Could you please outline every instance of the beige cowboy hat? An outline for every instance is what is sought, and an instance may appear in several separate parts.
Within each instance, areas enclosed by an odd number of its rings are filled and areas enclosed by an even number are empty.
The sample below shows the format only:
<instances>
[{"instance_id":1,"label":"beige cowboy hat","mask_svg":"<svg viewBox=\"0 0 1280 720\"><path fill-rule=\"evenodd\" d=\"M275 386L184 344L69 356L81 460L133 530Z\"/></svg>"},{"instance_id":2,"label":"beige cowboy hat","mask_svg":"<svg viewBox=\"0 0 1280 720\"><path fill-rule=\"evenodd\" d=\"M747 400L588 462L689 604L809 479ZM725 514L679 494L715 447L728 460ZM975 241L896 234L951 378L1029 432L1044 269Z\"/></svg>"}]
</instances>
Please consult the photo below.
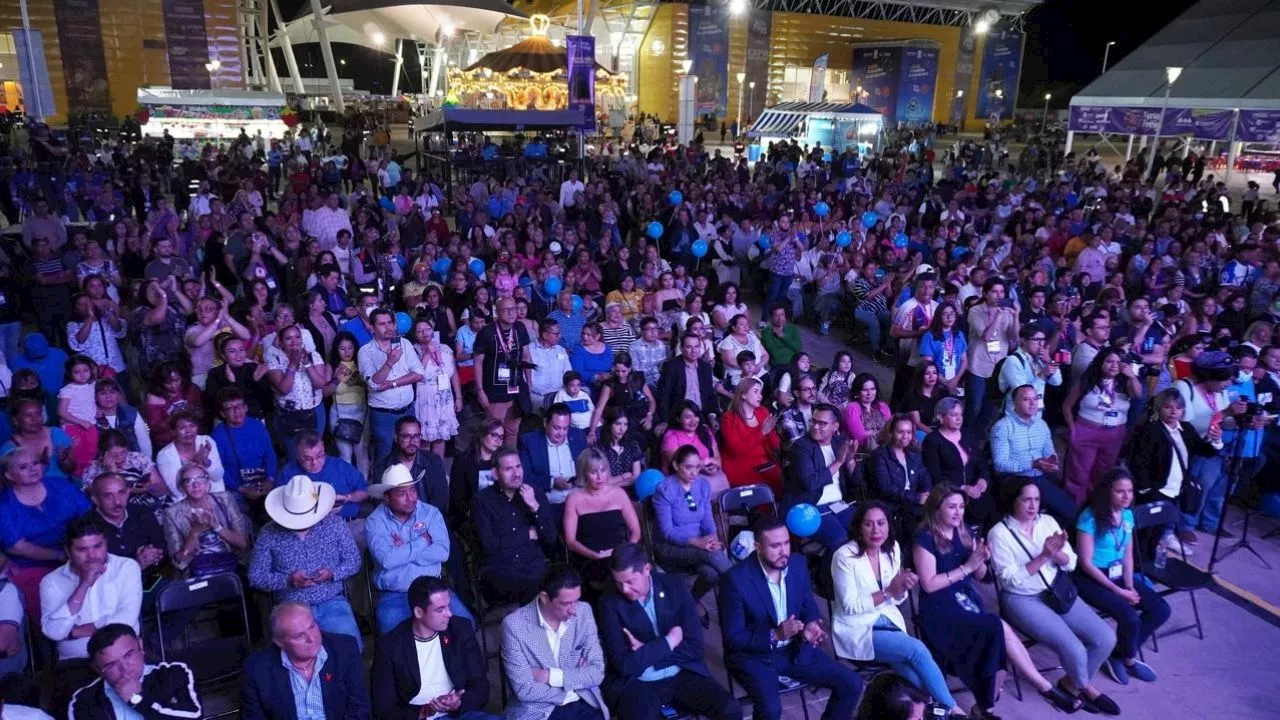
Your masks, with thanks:
<instances>
[{"instance_id":1,"label":"beige cowboy hat","mask_svg":"<svg viewBox=\"0 0 1280 720\"><path fill-rule=\"evenodd\" d=\"M397 488L416 485L408 467L401 463L394 463L384 471L380 482L368 487L368 493L376 499L383 499L387 492Z\"/></svg>"},{"instance_id":2,"label":"beige cowboy hat","mask_svg":"<svg viewBox=\"0 0 1280 720\"><path fill-rule=\"evenodd\" d=\"M285 485L271 490L265 500L265 509L269 517L278 525L286 529L298 531L309 529L328 516L335 504L335 490L329 483L315 482L305 475L294 475Z\"/></svg>"}]
</instances>

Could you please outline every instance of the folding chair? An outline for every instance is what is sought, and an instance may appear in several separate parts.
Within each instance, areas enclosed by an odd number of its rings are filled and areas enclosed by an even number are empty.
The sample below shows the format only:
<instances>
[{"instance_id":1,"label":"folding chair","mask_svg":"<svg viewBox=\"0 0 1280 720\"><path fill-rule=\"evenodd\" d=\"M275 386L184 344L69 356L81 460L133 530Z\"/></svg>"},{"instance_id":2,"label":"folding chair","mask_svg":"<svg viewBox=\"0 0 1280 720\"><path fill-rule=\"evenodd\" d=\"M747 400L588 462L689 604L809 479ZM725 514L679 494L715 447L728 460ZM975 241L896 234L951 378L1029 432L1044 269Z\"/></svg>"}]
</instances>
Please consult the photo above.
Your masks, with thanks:
<instances>
[{"instance_id":1,"label":"folding chair","mask_svg":"<svg viewBox=\"0 0 1280 720\"><path fill-rule=\"evenodd\" d=\"M1184 592L1189 595L1195 619L1194 623L1152 636L1153 648L1158 652L1158 637L1166 637L1189 630L1195 629L1200 640L1205 639L1195 594L1196 590L1205 589L1214 582L1213 575L1188 564L1184 546L1180 559L1168 556L1166 566L1163 570L1155 568L1154 559L1143 553L1137 558L1138 570L1148 579L1167 588L1157 593L1162 597ZM1178 524L1181 514L1172 501L1166 499L1132 507L1138 532L1144 529Z\"/></svg>"},{"instance_id":2,"label":"folding chair","mask_svg":"<svg viewBox=\"0 0 1280 720\"><path fill-rule=\"evenodd\" d=\"M484 595L479 580L479 555L471 545L468 537L460 532L455 538L455 542L462 542L465 549L467 573L475 596L475 622L483 654L487 662L500 656L500 649L496 648L491 654L488 649L487 628L500 623L507 614L518 607L518 603L491 603Z\"/></svg>"},{"instance_id":3,"label":"folding chair","mask_svg":"<svg viewBox=\"0 0 1280 720\"><path fill-rule=\"evenodd\" d=\"M199 689L235 687L252 645L245 592L239 578L234 572L206 578L180 580L169 583L160 593L155 602L155 616L161 662L182 661L191 669ZM166 614L188 611L200 611L233 601L239 605L242 633L231 637L221 636L193 641L190 633L191 621L183 624L184 647L176 650L171 644L175 638L166 638L164 618ZM223 717L237 714L239 710L234 709L213 717Z\"/></svg>"},{"instance_id":4,"label":"folding chair","mask_svg":"<svg viewBox=\"0 0 1280 720\"><path fill-rule=\"evenodd\" d=\"M725 546L729 547L736 528L740 530L749 528L751 523L750 516L751 511L766 505L772 513L777 514L777 504L770 486L761 484L747 486L731 487L719 495L719 510L717 516L717 522L723 534L722 540Z\"/></svg>"}]
</instances>

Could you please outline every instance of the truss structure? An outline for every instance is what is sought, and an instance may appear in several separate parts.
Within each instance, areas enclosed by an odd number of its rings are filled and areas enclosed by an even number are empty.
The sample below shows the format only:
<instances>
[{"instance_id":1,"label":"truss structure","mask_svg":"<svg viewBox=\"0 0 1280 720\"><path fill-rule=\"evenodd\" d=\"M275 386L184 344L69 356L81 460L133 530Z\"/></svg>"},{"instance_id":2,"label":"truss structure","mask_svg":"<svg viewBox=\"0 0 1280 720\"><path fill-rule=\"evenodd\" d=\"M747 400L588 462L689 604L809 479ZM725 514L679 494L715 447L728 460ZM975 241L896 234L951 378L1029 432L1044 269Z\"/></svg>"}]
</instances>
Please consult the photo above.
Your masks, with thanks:
<instances>
[{"instance_id":1,"label":"truss structure","mask_svg":"<svg viewBox=\"0 0 1280 720\"><path fill-rule=\"evenodd\" d=\"M1006 0L993 2L981 0L939 0L932 2L912 2L908 0L748 0L754 9L847 17L899 22L961 27L973 25L985 11L993 9L1001 15L1001 24L1010 29L1022 30L1024 13L1039 4L1039 0Z\"/></svg>"}]
</instances>

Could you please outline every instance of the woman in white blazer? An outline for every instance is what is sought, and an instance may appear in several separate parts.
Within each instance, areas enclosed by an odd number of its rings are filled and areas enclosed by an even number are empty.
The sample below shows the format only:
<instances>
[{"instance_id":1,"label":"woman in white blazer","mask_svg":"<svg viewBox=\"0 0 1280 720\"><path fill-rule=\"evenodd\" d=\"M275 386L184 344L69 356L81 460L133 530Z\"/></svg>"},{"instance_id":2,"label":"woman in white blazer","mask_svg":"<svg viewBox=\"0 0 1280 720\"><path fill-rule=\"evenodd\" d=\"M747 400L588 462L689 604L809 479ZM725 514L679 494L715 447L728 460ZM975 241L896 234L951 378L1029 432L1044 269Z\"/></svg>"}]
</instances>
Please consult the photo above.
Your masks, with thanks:
<instances>
[{"instance_id":1,"label":"woman in white blazer","mask_svg":"<svg viewBox=\"0 0 1280 720\"><path fill-rule=\"evenodd\" d=\"M898 609L919 580L911 570L901 570L901 551L895 539L887 505L873 501L859 504L851 523L856 537L838 549L831 560L836 600L832 622L833 641L837 657L843 659L884 664L956 714L963 714L947 687L944 676L926 646L907 632L904 617Z\"/></svg>"}]
</instances>

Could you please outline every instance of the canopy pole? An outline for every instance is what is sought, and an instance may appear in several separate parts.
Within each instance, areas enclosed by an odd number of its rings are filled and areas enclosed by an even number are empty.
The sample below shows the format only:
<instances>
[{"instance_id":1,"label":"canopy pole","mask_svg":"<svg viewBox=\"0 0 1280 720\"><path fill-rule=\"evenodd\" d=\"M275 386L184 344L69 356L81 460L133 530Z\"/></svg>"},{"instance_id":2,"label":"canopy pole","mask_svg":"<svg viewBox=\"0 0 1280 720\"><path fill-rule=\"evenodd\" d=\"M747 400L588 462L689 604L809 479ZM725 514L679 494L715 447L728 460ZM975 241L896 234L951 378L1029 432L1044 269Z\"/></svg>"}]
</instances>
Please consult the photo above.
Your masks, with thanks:
<instances>
[{"instance_id":1,"label":"canopy pole","mask_svg":"<svg viewBox=\"0 0 1280 720\"><path fill-rule=\"evenodd\" d=\"M280 11L277 0L270 0L270 10L275 15L279 28L277 34L280 39L283 54L295 91L299 95L303 95L305 91L298 69L295 55L289 35L285 28L285 21Z\"/></svg>"},{"instance_id":2,"label":"canopy pole","mask_svg":"<svg viewBox=\"0 0 1280 720\"><path fill-rule=\"evenodd\" d=\"M271 51L269 28L269 5L264 2L261 6L260 12L257 18L260 28L257 34L265 63L268 81L273 92L283 93L281 83Z\"/></svg>"},{"instance_id":3,"label":"canopy pole","mask_svg":"<svg viewBox=\"0 0 1280 720\"><path fill-rule=\"evenodd\" d=\"M395 64L393 74L393 79L391 93L393 97L399 95L399 85L403 61L403 40L398 38L396 39Z\"/></svg>"},{"instance_id":4,"label":"canopy pole","mask_svg":"<svg viewBox=\"0 0 1280 720\"><path fill-rule=\"evenodd\" d=\"M330 22L324 16L320 0L310 0L313 16L313 24L316 29L320 42L323 59L336 111L340 113L345 113L345 104L330 40L326 30Z\"/></svg>"},{"instance_id":5,"label":"canopy pole","mask_svg":"<svg viewBox=\"0 0 1280 720\"><path fill-rule=\"evenodd\" d=\"M1134 141L1134 134L1130 133L1128 136L1124 157L1126 163L1131 159Z\"/></svg>"}]
</instances>

